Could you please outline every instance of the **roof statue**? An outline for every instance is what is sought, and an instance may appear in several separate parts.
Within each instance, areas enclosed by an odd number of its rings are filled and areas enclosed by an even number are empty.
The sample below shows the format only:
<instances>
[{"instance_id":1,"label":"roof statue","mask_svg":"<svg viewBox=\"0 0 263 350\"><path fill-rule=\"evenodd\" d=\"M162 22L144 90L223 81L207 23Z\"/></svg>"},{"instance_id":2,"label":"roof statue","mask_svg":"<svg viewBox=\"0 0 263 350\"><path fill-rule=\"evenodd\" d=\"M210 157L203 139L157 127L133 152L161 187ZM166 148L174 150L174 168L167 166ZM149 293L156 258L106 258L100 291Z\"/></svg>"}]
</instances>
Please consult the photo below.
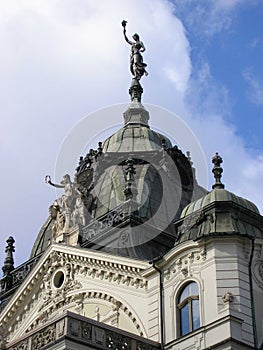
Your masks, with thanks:
<instances>
[{"instance_id":1,"label":"roof statue","mask_svg":"<svg viewBox=\"0 0 263 350\"><path fill-rule=\"evenodd\" d=\"M53 238L60 240L64 232L68 231L71 226L84 225L86 224L86 217L85 219L86 210L82 198L81 193L76 183L71 181L70 176L66 174L60 184L56 184L51 181L51 178L48 174L45 178L45 182L50 185L57 188L64 188L64 193L61 198L56 199L54 203L49 208L50 215L54 221L52 228Z\"/></svg>"},{"instance_id":2,"label":"roof statue","mask_svg":"<svg viewBox=\"0 0 263 350\"><path fill-rule=\"evenodd\" d=\"M131 86L129 92L131 96L131 101L136 100L140 102L143 90L139 82L144 73L147 77L148 73L146 70L147 64L143 62L143 58L141 53L145 51L145 47L138 34L136 32L132 37L134 41L129 40L126 34L126 27L127 21L123 20L122 22L124 38L129 45L131 45L130 66L130 70L133 76Z\"/></svg>"}]
</instances>

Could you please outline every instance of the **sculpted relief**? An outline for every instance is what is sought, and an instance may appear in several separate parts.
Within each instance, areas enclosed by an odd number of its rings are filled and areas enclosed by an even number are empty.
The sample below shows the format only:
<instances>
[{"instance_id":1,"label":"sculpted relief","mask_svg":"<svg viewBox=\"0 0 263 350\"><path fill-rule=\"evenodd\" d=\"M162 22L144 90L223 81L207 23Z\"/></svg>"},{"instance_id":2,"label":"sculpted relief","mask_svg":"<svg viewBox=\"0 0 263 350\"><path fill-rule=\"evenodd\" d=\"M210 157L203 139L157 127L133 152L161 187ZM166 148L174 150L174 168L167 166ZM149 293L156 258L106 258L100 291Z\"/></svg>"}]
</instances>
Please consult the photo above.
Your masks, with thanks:
<instances>
[{"instance_id":1,"label":"sculpted relief","mask_svg":"<svg viewBox=\"0 0 263 350\"><path fill-rule=\"evenodd\" d=\"M52 228L53 237L54 239L64 233L68 233L72 228L78 227L78 225L85 226L89 215L88 210L92 202L89 197L86 201L77 183L71 181L70 176L66 174L60 184L54 184L51 180L50 176L46 176L46 183L47 183L57 188L64 188L64 193L61 198L56 199L54 203L50 206L49 211L51 217L54 221Z\"/></svg>"}]
</instances>

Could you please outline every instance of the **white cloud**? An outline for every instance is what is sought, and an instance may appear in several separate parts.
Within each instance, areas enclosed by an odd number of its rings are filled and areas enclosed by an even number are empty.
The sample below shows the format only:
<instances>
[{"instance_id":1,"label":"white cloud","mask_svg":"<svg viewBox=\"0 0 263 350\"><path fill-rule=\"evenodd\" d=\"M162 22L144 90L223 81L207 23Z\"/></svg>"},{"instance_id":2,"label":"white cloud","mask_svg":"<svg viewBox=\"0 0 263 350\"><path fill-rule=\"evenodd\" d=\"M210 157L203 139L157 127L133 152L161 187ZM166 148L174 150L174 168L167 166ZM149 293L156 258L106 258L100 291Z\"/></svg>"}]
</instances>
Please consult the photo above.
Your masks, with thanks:
<instances>
[{"instance_id":1,"label":"white cloud","mask_svg":"<svg viewBox=\"0 0 263 350\"><path fill-rule=\"evenodd\" d=\"M219 83L220 82L215 81L211 73L210 67L207 61L203 60L198 64L196 64L189 81L189 87L185 95L185 99L188 107L191 111L194 114L198 113L204 115L220 115L223 117L227 117L231 112L231 104L229 100L229 94L227 89L224 85Z\"/></svg>"},{"instance_id":2,"label":"white cloud","mask_svg":"<svg viewBox=\"0 0 263 350\"><path fill-rule=\"evenodd\" d=\"M170 93L173 97L173 102L181 103L181 88L187 84L191 71L189 52L189 44L185 36L182 24L172 13L172 8L169 2L157 0L148 3L137 1L61 1L36 1L12 0L0 3L0 51L0 100L2 117L1 122L1 159L7 170L1 173L2 194L1 213L3 218L1 229L1 242L5 241L3 235L13 234L18 238L18 257L31 249L23 237L33 240L48 214L48 206L54 199L54 192L43 183L44 176L53 171L57 152L65 136L73 125L86 114L106 105L119 102L129 101L128 90L131 78L129 71L129 46L124 40L122 32L121 22L124 18L128 20L127 33L130 38L136 30L147 47L143 57L149 68L149 77L143 81L146 95L151 99L156 92L151 93L149 86L155 87L158 95L162 93L167 81L164 77L163 70L166 66L173 67L181 67L177 78L181 85L173 87L162 100L166 101ZM77 164L71 164L73 170ZM71 168L64 171L70 173ZM121 114L118 121L122 122Z\"/></svg>"},{"instance_id":3,"label":"white cloud","mask_svg":"<svg viewBox=\"0 0 263 350\"><path fill-rule=\"evenodd\" d=\"M262 39L258 37L254 37L256 38L252 38L254 39L250 42L249 47L253 49L257 47L261 44Z\"/></svg>"},{"instance_id":4,"label":"white cloud","mask_svg":"<svg viewBox=\"0 0 263 350\"><path fill-rule=\"evenodd\" d=\"M248 85L248 93L247 93L249 98L252 103L258 106L263 106L263 80L262 82L257 79L254 74L253 74L251 69L248 69L243 72L243 76L246 81L247 81Z\"/></svg>"},{"instance_id":5,"label":"white cloud","mask_svg":"<svg viewBox=\"0 0 263 350\"><path fill-rule=\"evenodd\" d=\"M231 122L231 104L227 88L214 80L211 74L210 68L208 63L203 61L193 74L189 82L189 88L186 94L186 109L185 118L200 141L205 151L209 172L209 177L211 184L213 181L213 176L211 172L212 167L211 158L217 151L223 157L224 161L223 165L224 171L222 180L225 184L227 189L254 202L263 212L263 204L262 200L263 192L258 186L263 176L263 166L261 166L263 155L263 150L254 151L246 148L244 140L237 134L236 127Z\"/></svg>"},{"instance_id":6,"label":"white cloud","mask_svg":"<svg viewBox=\"0 0 263 350\"><path fill-rule=\"evenodd\" d=\"M228 30L235 19L240 9L247 6L251 6L255 4L260 3L260 0L250 0L249 2L246 0L215 0L217 1L206 0L199 1L193 0L186 0L182 1L178 0L174 0L175 7L178 14L183 17L185 22L192 32L197 34L207 39L210 39L217 33Z\"/></svg>"},{"instance_id":7,"label":"white cloud","mask_svg":"<svg viewBox=\"0 0 263 350\"><path fill-rule=\"evenodd\" d=\"M213 4L215 8L220 9L227 10L231 10L236 7L236 6L241 4L244 3L244 0L218 0Z\"/></svg>"}]
</instances>

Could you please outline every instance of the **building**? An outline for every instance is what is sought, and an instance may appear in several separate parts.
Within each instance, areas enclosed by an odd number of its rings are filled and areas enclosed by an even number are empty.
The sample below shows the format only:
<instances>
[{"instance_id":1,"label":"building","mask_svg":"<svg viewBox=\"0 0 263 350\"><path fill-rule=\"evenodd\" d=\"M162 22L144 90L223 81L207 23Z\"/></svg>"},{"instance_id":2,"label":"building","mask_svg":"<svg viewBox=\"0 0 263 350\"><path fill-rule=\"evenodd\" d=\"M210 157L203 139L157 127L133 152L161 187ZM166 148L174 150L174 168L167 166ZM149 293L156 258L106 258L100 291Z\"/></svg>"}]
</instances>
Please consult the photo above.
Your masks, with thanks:
<instances>
[{"instance_id":1,"label":"building","mask_svg":"<svg viewBox=\"0 0 263 350\"><path fill-rule=\"evenodd\" d=\"M222 168L222 159L217 153L212 160L215 182L210 192L198 185L190 158L184 154L166 138L149 127L149 114L141 102L142 90L140 79L146 72L140 51L142 47L138 37L134 37L135 42L128 42L132 44L131 70L133 77L130 89L131 103L123 114L125 126L85 155L81 157L73 180L66 174L58 186L47 176L47 183L64 188L64 194L49 207L50 215L38 234L28 261L15 268L13 258L14 240L11 236L7 241L6 254L1 282L0 349L18 350L29 349L115 349L132 350L169 349L173 350L194 349L263 349L263 218L254 204L228 191L221 182Z\"/></svg>"}]
</instances>

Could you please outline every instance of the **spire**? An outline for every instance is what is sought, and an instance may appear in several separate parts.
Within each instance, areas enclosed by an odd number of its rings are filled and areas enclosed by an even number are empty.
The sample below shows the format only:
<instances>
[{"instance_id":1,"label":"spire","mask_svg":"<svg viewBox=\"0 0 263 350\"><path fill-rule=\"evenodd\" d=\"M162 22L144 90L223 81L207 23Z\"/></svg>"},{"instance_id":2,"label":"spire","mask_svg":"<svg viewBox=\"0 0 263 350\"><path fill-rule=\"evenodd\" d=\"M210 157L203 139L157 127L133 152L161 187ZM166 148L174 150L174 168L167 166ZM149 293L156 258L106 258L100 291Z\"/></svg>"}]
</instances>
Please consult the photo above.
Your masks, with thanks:
<instances>
[{"instance_id":1,"label":"spire","mask_svg":"<svg viewBox=\"0 0 263 350\"><path fill-rule=\"evenodd\" d=\"M136 32L132 37L133 41L129 40L126 34L126 27L127 21L123 19L122 24L123 28L123 32L125 40L131 47L130 66L130 70L133 76L131 84L129 91L131 98L131 102L141 102L141 97L143 92L143 88L140 84L140 80L143 75L148 75L148 72L146 70L147 64L143 62L143 58L141 53L145 51L145 47L138 34Z\"/></svg>"},{"instance_id":2,"label":"spire","mask_svg":"<svg viewBox=\"0 0 263 350\"><path fill-rule=\"evenodd\" d=\"M7 245L5 250L6 254L5 261L4 259L4 264L2 268L4 275L5 276L9 274L13 269L14 271L14 264L13 253L15 250L14 245L15 241L13 237L11 235L7 240Z\"/></svg>"},{"instance_id":3,"label":"spire","mask_svg":"<svg viewBox=\"0 0 263 350\"><path fill-rule=\"evenodd\" d=\"M223 169L221 166L221 165L223 162L223 160L217 152L216 152L215 156L212 158L212 162L214 165L212 171L214 175L215 181L214 185L212 187L213 189L217 188L220 189L224 189L224 184L221 183L221 179L223 171Z\"/></svg>"}]
</instances>

